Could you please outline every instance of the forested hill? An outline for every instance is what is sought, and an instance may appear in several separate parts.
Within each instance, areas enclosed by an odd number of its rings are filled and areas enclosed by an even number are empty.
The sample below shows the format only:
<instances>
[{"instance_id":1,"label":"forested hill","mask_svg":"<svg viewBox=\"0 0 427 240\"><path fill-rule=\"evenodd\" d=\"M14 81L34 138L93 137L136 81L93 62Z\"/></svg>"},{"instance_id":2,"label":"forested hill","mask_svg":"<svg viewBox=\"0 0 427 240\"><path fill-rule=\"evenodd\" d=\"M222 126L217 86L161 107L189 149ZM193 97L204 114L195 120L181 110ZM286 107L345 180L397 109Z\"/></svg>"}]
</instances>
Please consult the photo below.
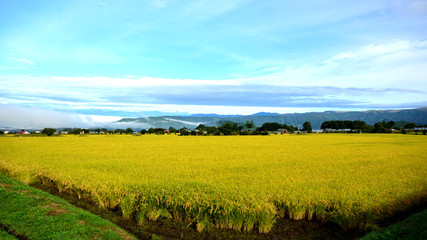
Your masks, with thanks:
<instances>
[{"instance_id":1,"label":"forested hill","mask_svg":"<svg viewBox=\"0 0 427 240\"><path fill-rule=\"evenodd\" d=\"M340 111L313 112L305 113L280 114L274 113L266 113L250 115L234 115L230 116L212 115L180 116L166 116L156 117L134 118L124 118L118 121L120 123L129 123L138 125L142 127L165 128L173 127L177 128L186 127L192 129L200 124L204 124L208 126L218 126L226 121L230 121L240 123L253 120L257 127L266 122L276 122L296 126L301 126L306 121L311 122L313 129L319 129L321 124L325 121L334 120L358 120L365 121L367 124L372 125L382 120L400 122L398 121L413 122L422 125L427 124L427 107L423 108L399 110L380 110L358 111L348 111L344 112Z\"/></svg>"}]
</instances>

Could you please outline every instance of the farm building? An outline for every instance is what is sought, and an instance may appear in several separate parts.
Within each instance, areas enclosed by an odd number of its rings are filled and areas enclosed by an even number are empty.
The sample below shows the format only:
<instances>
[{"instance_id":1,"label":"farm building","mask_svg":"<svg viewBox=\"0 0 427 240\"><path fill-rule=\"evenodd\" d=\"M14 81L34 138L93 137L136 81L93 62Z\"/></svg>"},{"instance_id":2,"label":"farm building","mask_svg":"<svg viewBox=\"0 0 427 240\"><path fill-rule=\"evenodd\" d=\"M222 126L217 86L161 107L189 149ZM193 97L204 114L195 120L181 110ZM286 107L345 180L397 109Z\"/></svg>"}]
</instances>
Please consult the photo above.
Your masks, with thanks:
<instances>
[{"instance_id":1,"label":"farm building","mask_svg":"<svg viewBox=\"0 0 427 240\"><path fill-rule=\"evenodd\" d=\"M288 130L287 129L279 128L281 129L277 129L275 133L278 134L284 134L288 133Z\"/></svg>"},{"instance_id":2,"label":"farm building","mask_svg":"<svg viewBox=\"0 0 427 240\"><path fill-rule=\"evenodd\" d=\"M316 130L312 130L313 133L322 133L325 131L323 129L320 129Z\"/></svg>"},{"instance_id":3,"label":"farm building","mask_svg":"<svg viewBox=\"0 0 427 240\"><path fill-rule=\"evenodd\" d=\"M22 130L16 134L30 134L27 130L23 129L25 130Z\"/></svg>"}]
</instances>

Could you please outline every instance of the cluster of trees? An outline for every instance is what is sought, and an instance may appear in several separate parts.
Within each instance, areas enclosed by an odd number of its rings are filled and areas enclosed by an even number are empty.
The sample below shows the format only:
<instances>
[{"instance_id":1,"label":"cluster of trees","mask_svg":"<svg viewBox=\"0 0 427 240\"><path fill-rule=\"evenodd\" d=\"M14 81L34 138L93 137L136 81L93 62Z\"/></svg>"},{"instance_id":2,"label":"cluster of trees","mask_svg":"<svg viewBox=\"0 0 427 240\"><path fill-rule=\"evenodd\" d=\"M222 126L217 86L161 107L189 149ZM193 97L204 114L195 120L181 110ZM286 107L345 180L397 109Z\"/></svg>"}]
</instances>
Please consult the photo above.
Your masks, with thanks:
<instances>
[{"instance_id":1,"label":"cluster of trees","mask_svg":"<svg viewBox=\"0 0 427 240\"><path fill-rule=\"evenodd\" d=\"M390 133L391 131L393 130L390 130L395 128L395 122L393 121L388 121L390 122L381 121L383 122L378 122L374 124L374 128L372 132L379 133Z\"/></svg>"},{"instance_id":2,"label":"cluster of trees","mask_svg":"<svg viewBox=\"0 0 427 240\"><path fill-rule=\"evenodd\" d=\"M127 130L121 129L109 130L105 128L90 129L72 128L66 128L59 132L54 128L45 128L41 131L41 133L50 136L54 134L58 134L64 132L68 134L88 134L92 133L97 134L132 134L135 132L130 128L125 129Z\"/></svg>"},{"instance_id":3,"label":"cluster of trees","mask_svg":"<svg viewBox=\"0 0 427 240\"><path fill-rule=\"evenodd\" d=\"M271 123L265 123L260 127L256 127L253 121L247 121L244 124L240 123L230 122L226 121L228 122L224 122L219 126L207 126L203 124L199 124L195 129L191 130L185 127L177 129L170 127L168 130L159 128L150 130L151 128L147 131L142 129L141 134L148 133L153 133L164 134L165 132L172 133L179 133L184 136L189 135L253 135L267 135L269 132L276 131L279 129L286 129L287 132L291 132L298 131L298 128L296 127L284 124L280 124L275 122ZM311 132L311 125L309 122L306 127L310 127Z\"/></svg>"},{"instance_id":4,"label":"cluster of trees","mask_svg":"<svg viewBox=\"0 0 427 240\"><path fill-rule=\"evenodd\" d=\"M261 131L275 131L278 129L285 129L290 132L298 131L298 128L296 127L285 124L280 124L276 122L267 122L269 123L265 123L259 128L257 128ZM310 123L310 127L311 129L311 125Z\"/></svg>"},{"instance_id":5,"label":"cluster of trees","mask_svg":"<svg viewBox=\"0 0 427 240\"><path fill-rule=\"evenodd\" d=\"M123 129L107 130L109 129L104 128L88 129L75 128L71 129L65 129L62 131L66 131L70 134L87 134L91 133L102 134L133 134L134 132L131 128Z\"/></svg>"},{"instance_id":6,"label":"cluster of trees","mask_svg":"<svg viewBox=\"0 0 427 240\"><path fill-rule=\"evenodd\" d=\"M375 123L374 126L369 125L365 122L356 120L357 121L345 120L337 120L335 121L326 121L322 123L321 128L322 129L326 131L329 129L345 131L360 131L366 133L389 133L395 126L395 122L393 121L386 122L384 121Z\"/></svg>"},{"instance_id":7,"label":"cluster of trees","mask_svg":"<svg viewBox=\"0 0 427 240\"><path fill-rule=\"evenodd\" d=\"M345 120L343 121L337 120L333 121L326 121L321 124L321 129L361 129L367 126L369 126L363 121L355 121Z\"/></svg>"},{"instance_id":8,"label":"cluster of trees","mask_svg":"<svg viewBox=\"0 0 427 240\"><path fill-rule=\"evenodd\" d=\"M403 128L399 128L394 121L387 121L389 122L383 121L375 123L373 126L367 124L363 121L354 121L346 120L342 121L338 120L336 121L326 121L322 123L321 128L322 129L327 131L329 129L345 131L349 130L354 132L355 131L360 131L364 133L390 133L394 130L399 130L403 133L407 133L405 129L414 129L418 127L426 127L422 125L417 125L413 122L405 124ZM426 131L424 129L423 133Z\"/></svg>"},{"instance_id":9,"label":"cluster of trees","mask_svg":"<svg viewBox=\"0 0 427 240\"><path fill-rule=\"evenodd\" d=\"M53 135L56 131L56 129L52 128L44 128L41 133L43 134L47 134L45 135L49 136Z\"/></svg>"}]
</instances>

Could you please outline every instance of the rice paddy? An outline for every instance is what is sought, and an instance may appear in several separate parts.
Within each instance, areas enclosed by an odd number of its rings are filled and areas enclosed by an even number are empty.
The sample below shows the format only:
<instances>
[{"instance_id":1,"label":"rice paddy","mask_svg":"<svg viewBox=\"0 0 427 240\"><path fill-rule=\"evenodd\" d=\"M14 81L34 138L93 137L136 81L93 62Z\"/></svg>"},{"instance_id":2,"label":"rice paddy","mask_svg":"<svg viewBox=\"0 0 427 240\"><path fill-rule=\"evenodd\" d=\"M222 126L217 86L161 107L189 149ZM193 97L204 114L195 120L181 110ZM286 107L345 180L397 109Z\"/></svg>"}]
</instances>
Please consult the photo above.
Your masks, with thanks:
<instances>
[{"instance_id":1,"label":"rice paddy","mask_svg":"<svg viewBox=\"0 0 427 240\"><path fill-rule=\"evenodd\" d=\"M146 221L155 221L162 218L173 218L195 224L197 231L204 231L212 227L240 231L257 231L261 233L269 232L277 218L304 219L335 223L345 230L354 229L365 230L374 227L377 222L426 201L427 192L427 138L421 135L341 134L312 134L306 135L256 136L191 136L187 137L147 135L141 136L122 135L72 136L31 138L0 137L0 168L12 176L26 183L38 182L75 195L82 199L96 203L100 208L120 210L124 218L131 218L142 224Z\"/></svg>"}]
</instances>

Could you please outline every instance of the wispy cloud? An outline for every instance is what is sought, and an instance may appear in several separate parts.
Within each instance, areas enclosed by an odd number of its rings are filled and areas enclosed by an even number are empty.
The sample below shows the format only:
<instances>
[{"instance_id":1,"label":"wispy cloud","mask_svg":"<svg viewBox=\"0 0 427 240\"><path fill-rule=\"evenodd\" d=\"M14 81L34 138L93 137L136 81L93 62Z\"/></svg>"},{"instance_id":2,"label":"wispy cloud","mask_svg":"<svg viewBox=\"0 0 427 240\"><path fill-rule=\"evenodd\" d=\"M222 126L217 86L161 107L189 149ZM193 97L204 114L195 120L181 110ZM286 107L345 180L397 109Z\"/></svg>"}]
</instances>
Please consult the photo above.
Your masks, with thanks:
<instances>
[{"instance_id":1,"label":"wispy cloud","mask_svg":"<svg viewBox=\"0 0 427 240\"><path fill-rule=\"evenodd\" d=\"M25 76L17 78L0 77L0 82L4 87L0 92L0 103L7 104L19 104L25 106L45 107L51 109L61 109L69 111L90 114L133 116L138 116L144 111L150 111L158 109L169 112L181 111L188 112L188 106L195 110L198 105L198 112L205 112L215 107L224 106L222 112L239 107L246 113L248 108L271 108L280 110L291 109L295 111L314 108L323 109L364 109L375 106L406 106L421 107L426 96L426 91L402 88L380 88L352 87L346 88L330 86L287 86L271 84L256 84L246 83L241 79L237 80L199 80L191 79L185 80L173 79L86 77L48 77L36 78ZM56 86L49 89L48 86ZM396 99L396 94L400 96Z\"/></svg>"},{"instance_id":2,"label":"wispy cloud","mask_svg":"<svg viewBox=\"0 0 427 240\"><path fill-rule=\"evenodd\" d=\"M369 60L373 60L375 58L383 57L405 51L411 50L420 46L424 46L423 42L411 42L402 40L398 40L387 44L382 44L374 45L374 44L361 47L355 51L351 51L340 53L324 61L325 64L328 64L344 62L357 62Z\"/></svg>"},{"instance_id":3,"label":"wispy cloud","mask_svg":"<svg viewBox=\"0 0 427 240\"><path fill-rule=\"evenodd\" d=\"M24 58L18 58L10 57L8 56L7 58L14 61L22 63L31 65L35 65L36 64L32 61L28 59Z\"/></svg>"},{"instance_id":4,"label":"wispy cloud","mask_svg":"<svg viewBox=\"0 0 427 240\"><path fill-rule=\"evenodd\" d=\"M388 88L391 86L399 88L419 89L427 86L424 76L427 68L427 50L426 41L395 40L386 43L365 45L355 49L334 54L330 57L320 61L298 65L291 65L287 66L281 71L270 74L249 78L246 80L255 82L264 81L272 84L294 86L332 86L345 88L350 87Z\"/></svg>"}]
</instances>

